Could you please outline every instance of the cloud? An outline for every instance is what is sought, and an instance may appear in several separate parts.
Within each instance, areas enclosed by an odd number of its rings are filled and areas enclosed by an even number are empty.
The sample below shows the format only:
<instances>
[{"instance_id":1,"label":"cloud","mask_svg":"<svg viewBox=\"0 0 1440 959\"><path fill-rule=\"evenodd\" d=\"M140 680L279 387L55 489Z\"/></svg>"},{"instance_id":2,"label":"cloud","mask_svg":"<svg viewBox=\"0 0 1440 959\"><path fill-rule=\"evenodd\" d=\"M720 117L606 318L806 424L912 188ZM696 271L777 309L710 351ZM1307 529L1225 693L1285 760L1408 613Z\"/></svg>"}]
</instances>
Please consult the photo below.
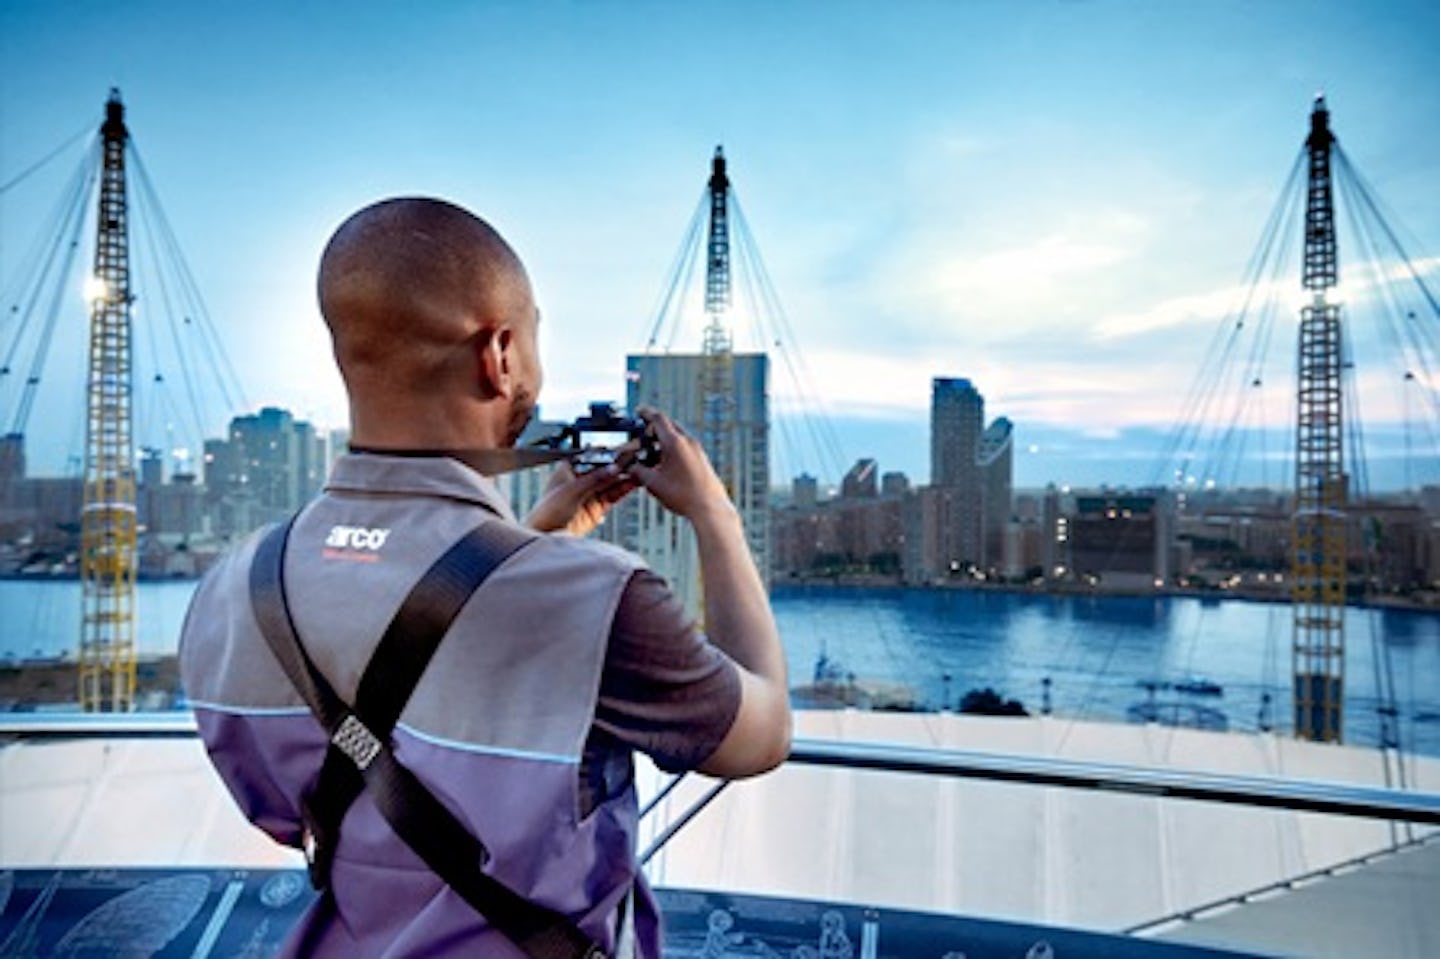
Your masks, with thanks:
<instances>
[{"instance_id":1,"label":"cloud","mask_svg":"<svg viewBox=\"0 0 1440 959\"><path fill-rule=\"evenodd\" d=\"M1233 284L1202 292L1169 297L1141 310L1111 315L1100 321L1092 330L1097 341L1115 340L1153 331L1194 324L1212 324L1229 316L1238 316L1243 308L1255 317L1262 308L1276 308L1294 317L1309 300L1312 294L1301 288L1298 278L1293 276L1258 283L1251 287ZM1413 274L1402 264L1367 260L1346 268L1342 276L1342 283L1331 295L1331 300L1351 307L1369 304L1379 287L1410 282ZM1440 256L1415 260L1411 265L1418 276L1440 272Z\"/></svg>"},{"instance_id":2,"label":"cloud","mask_svg":"<svg viewBox=\"0 0 1440 959\"><path fill-rule=\"evenodd\" d=\"M1071 284L1091 278L1094 272L1132 259L1139 252L1136 237L1144 232L1143 222L1133 216L1121 215L1087 235L1059 232L1047 234L1025 244L975 256L959 251L943 254L932 266L928 293L961 310L981 303L1007 311L1025 309L1054 296L1061 284Z\"/></svg>"}]
</instances>

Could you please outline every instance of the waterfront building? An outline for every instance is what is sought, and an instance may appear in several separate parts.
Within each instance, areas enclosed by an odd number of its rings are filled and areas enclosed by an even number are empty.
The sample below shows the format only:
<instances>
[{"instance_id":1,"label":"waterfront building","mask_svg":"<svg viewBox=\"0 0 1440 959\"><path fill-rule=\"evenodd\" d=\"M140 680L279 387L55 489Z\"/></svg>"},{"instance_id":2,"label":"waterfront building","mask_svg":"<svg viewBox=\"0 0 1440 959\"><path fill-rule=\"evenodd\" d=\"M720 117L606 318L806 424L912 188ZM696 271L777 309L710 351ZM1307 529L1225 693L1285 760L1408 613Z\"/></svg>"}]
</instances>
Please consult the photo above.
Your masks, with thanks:
<instances>
[{"instance_id":1,"label":"waterfront building","mask_svg":"<svg viewBox=\"0 0 1440 959\"><path fill-rule=\"evenodd\" d=\"M818 503L818 482L816 478L805 472L793 479L791 501L794 506L803 509L813 508Z\"/></svg>"},{"instance_id":2,"label":"waterfront building","mask_svg":"<svg viewBox=\"0 0 1440 959\"><path fill-rule=\"evenodd\" d=\"M952 556L947 547L952 540L947 534L952 522L951 516L954 494L951 489L934 485L917 488L902 500L902 537L901 562L904 581L910 585L927 585L946 578L959 570L959 559Z\"/></svg>"},{"instance_id":3,"label":"waterfront building","mask_svg":"<svg viewBox=\"0 0 1440 959\"><path fill-rule=\"evenodd\" d=\"M999 417L985 429L980 438L977 457L981 494L981 565L987 570L1004 570L1011 565L1007 551L1007 532L1012 513L1013 461L1013 426L1007 417Z\"/></svg>"},{"instance_id":4,"label":"waterfront building","mask_svg":"<svg viewBox=\"0 0 1440 959\"><path fill-rule=\"evenodd\" d=\"M22 479L26 476L26 465L23 433L12 432L0 436L0 484L7 484L12 481ZM4 485L0 485L0 489L4 489Z\"/></svg>"},{"instance_id":5,"label":"waterfront building","mask_svg":"<svg viewBox=\"0 0 1440 959\"><path fill-rule=\"evenodd\" d=\"M878 467L874 458L863 458L856 461L842 479L840 495L844 499L873 498L879 495L878 480Z\"/></svg>"},{"instance_id":6,"label":"waterfront building","mask_svg":"<svg viewBox=\"0 0 1440 959\"><path fill-rule=\"evenodd\" d=\"M1158 492L1102 493L1076 496L1075 512L1069 523L1070 562L1076 576L1117 589L1152 589L1169 581L1171 574L1171 547L1173 523L1167 494Z\"/></svg>"},{"instance_id":7,"label":"waterfront building","mask_svg":"<svg viewBox=\"0 0 1440 959\"><path fill-rule=\"evenodd\" d=\"M1013 481L1013 424L1003 416L985 428L983 397L969 379L937 377L932 380L931 431L931 487L945 491L943 496L930 496L911 505L907 523L907 555L918 565L906 578L917 583L971 569L999 572L1007 568L1007 548ZM921 516L943 525L924 527Z\"/></svg>"},{"instance_id":8,"label":"waterfront building","mask_svg":"<svg viewBox=\"0 0 1440 959\"><path fill-rule=\"evenodd\" d=\"M897 471L883 473L881 480L880 496L889 498L902 497L910 491L910 482L908 477L905 473Z\"/></svg>"},{"instance_id":9,"label":"waterfront building","mask_svg":"<svg viewBox=\"0 0 1440 959\"><path fill-rule=\"evenodd\" d=\"M83 479L77 476L67 477L28 477L11 482L3 515L7 539L12 542L29 541L37 552L56 554L57 560L78 546L78 526L83 500Z\"/></svg>"},{"instance_id":10,"label":"waterfront building","mask_svg":"<svg viewBox=\"0 0 1440 959\"><path fill-rule=\"evenodd\" d=\"M318 494L323 484L326 462L324 444L311 424L295 419L288 410L265 406L257 414L236 416L230 422L227 438L204 441L204 475L206 507L218 534L229 536L245 533L263 524L280 520Z\"/></svg>"}]
</instances>

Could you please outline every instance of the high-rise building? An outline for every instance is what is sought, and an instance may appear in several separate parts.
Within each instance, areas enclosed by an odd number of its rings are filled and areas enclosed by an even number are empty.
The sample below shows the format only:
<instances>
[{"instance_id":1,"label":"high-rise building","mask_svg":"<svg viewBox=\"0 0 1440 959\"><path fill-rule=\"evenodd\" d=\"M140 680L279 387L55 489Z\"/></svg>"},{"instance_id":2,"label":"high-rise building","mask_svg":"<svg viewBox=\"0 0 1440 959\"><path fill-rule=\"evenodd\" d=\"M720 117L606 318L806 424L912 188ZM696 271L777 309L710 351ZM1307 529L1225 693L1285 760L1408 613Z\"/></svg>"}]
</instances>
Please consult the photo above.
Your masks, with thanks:
<instances>
[{"instance_id":1,"label":"high-rise building","mask_svg":"<svg viewBox=\"0 0 1440 959\"><path fill-rule=\"evenodd\" d=\"M733 409L728 411L729 435L721 439L728 444L724 461L730 465L721 478L743 519L751 555L767 584L770 570L769 545L769 469L768 356L757 353L734 353L728 361ZM665 574L675 592L692 612L698 612L700 599L698 558L690 525L672 515L651 497L630 497L619 515L618 542L644 556L651 565ZM632 411L645 404L663 410L695 436L701 436L707 397L704 387L708 358L702 354L628 355L627 360L627 407Z\"/></svg>"},{"instance_id":2,"label":"high-rise building","mask_svg":"<svg viewBox=\"0 0 1440 959\"><path fill-rule=\"evenodd\" d=\"M878 496L878 484L879 472L877 462L872 458L863 458L858 460L845 475L842 480L840 496L845 499L874 498Z\"/></svg>"},{"instance_id":3,"label":"high-rise building","mask_svg":"<svg viewBox=\"0 0 1440 959\"><path fill-rule=\"evenodd\" d=\"M984 425L984 399L968 379L936 377L932 382L931 431L931 485L948 491L950 507L942 548L948 563L984 565L983 531L983 489L978 457Z\"/></svg>"},{"instance_id":4,"label":"high-rise building","mask_svg":"<svg viewBox=\"0 0 1440 959\"><path fill-rule=\"evenodd\" d=\"M981 565L988 569L1006 570L1010 563L1006 553L1007 532L1012 512L1011 502L1013 479L1013 428L1009 418L999 417L986 428L980 438L977 459L982 496L982 546Z\"/></svg>"},{"instance_id":5,"label":"high-rise building","mask_svg":"<svg viewBox=\"0 0 1440 959\"><path fill-rule=\"evenodd\" d=\"M323 443L309 422L297 421L289 411L267 406L256 414L233 417L227 440L206 440L204 461L207 507L216 519L217 533L244 533L261 524L284 518L318 493L323 483L326 465Z\"/></svg>"}]
</instances>

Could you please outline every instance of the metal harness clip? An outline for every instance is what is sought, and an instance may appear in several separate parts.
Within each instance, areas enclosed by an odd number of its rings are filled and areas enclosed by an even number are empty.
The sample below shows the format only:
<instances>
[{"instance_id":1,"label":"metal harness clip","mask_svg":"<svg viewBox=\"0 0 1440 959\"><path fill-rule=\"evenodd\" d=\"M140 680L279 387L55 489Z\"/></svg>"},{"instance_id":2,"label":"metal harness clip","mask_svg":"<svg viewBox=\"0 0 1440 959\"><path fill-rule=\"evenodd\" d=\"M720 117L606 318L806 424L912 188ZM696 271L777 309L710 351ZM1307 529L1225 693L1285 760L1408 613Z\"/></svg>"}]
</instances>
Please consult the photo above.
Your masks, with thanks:
<instances>
[{"instance_id":1,"label":"metal harness clip","mask_svg":"<svg viewBox=\"0 0 1440 959\"><path fill-rule=\"evenodd\" d=\"M382 747L380 740L353 714L347 714L332 736L330 741L355 764L359 770L364 771L379 753Z\"/></svg>"}]
</instances>

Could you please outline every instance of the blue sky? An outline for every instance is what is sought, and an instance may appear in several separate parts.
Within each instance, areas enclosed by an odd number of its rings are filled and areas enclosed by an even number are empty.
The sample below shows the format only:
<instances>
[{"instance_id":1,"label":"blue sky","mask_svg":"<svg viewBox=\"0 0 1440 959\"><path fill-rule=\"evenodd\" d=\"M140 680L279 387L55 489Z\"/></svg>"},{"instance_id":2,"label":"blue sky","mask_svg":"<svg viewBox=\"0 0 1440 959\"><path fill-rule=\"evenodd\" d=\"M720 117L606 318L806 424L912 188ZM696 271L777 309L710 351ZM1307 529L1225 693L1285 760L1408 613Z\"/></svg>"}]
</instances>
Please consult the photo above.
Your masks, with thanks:
<instances>
[{"instance_id":1,"label":"blue sky","mask_svg":"<svg viewBox=\"0 0 1440 959\"><path fill-rule=\"evenodd\" d=\"M866 456L925 480L930 377L966 375L1017 429L1016 485L1147 482L1211 336L1237 302L1246 263L1305 132L1311 97L1325 89L1344 148L1397 215L1434 288L1440 244L1440 7L1432 3L1227 2L569 3L65 3L0 1L0 183L99 117L108 87L122 88L134 138L252 405L283 405L327 427L344 425L344 399L313 300L314 263L329 232L355 207L397 192L444 195L488 217L528 263L545 312L546 414L572 417L591 399L623 396L624 353L642 348L667 271L704 183L712 147L724 143L740 198L810 374L802 390L832 419L848 457ZM59 333L29 432L35 470L60 471L79 431L84 320L80 302ZM1409 398L1377 382L1362 386L1375 485L1440 480L1440 453L1404 419ZM74 150L0 198L0 290L13 290L22 259L80 154ZM776 449L779 473L844 469L800 449ZM190 444L155 414L136 438L159 447ZM1288 369L1294 324L1277 322L1274 364ZM1289 416L1279 378L1263 423L1279 428ZM781 363L773 387L780 416L797 404ZM214 403L206 418L218 435L232 411ZM137 305L137 325L155 321L155 295Z\"/></svg>"}]
</instances>

